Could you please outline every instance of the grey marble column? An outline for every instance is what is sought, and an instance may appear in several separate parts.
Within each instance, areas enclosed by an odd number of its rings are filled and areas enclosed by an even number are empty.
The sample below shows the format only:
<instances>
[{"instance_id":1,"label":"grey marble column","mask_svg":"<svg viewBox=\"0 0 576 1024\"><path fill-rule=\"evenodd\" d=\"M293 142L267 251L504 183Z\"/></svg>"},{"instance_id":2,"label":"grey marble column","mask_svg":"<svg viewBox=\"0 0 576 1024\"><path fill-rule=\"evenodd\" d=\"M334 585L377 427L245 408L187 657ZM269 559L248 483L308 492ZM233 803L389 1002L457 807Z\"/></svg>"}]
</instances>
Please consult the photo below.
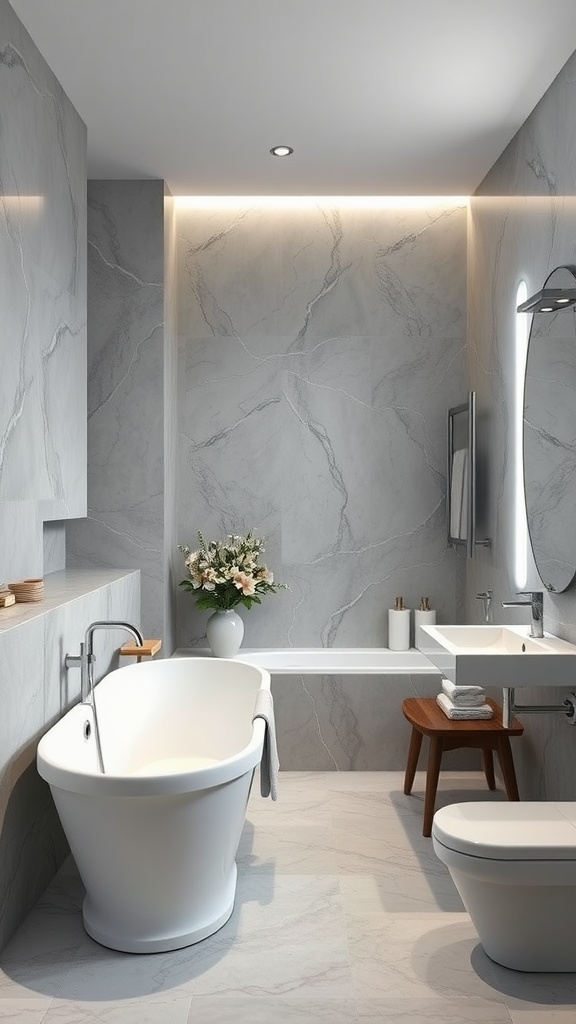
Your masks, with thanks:
<instances>
[{"instance_id":1,"label":"grey marble column","mask_svg":"<svg viewBox=\"0 0 576 1024\"><path fill-rule=\"evenodd\" d=\"M166 648L171 651L170 617L165 618L165 524L173 514L174 503L165 503L165 413L164 378L169 340L165 328L165 300L168 304L164 259L164 185L162 181L90 181L88 196L88 319L88 518L70 524L67 530L67 557L69 566L102 566L140 569L142 573L142 622L146 634L163 638ZM174 487L172 472L169 487Z\"/></svg>"}]
</instances>

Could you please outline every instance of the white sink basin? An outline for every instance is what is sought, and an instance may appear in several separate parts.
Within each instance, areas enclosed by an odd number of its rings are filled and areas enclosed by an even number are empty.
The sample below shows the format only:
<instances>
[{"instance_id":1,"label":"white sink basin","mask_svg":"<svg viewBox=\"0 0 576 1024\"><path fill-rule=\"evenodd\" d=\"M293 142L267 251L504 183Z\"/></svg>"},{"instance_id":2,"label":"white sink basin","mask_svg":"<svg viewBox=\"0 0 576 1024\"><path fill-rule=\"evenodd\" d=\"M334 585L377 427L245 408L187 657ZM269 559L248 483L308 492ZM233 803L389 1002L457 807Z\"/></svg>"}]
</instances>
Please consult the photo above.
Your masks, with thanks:
<instances>
[{"instance_id":1,"label":"white sink basin","mask_svg":"<svg viewBox=\"0 0 576 1024\"><path fill-rule=\"evenodd\" d=\"M497 687L565 686L574 687L576 680L576 645L547 634L542 638L529 637L529 627L490 625L421 626L417 643L419 649L445 677L460 685L479 685Z\"/></svg>"}]
</instances>

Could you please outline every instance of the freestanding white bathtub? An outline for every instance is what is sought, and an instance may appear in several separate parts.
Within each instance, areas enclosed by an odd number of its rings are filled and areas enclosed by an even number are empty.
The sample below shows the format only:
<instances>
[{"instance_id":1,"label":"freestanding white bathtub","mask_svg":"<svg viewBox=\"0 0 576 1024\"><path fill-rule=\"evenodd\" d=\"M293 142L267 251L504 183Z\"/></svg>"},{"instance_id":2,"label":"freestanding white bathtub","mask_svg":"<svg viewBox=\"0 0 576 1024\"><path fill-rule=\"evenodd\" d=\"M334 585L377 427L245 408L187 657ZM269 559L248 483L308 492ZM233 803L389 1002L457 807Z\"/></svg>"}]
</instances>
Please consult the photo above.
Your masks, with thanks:
<instances>
[{"instance_id":1,"label":"freestanding white bathtub","mask_svg":"<svg viewBox=\"0 0 576 1024\"><path fill-rule=\"evenodd\" d=\"M263 669L240 662L209 658L177 658L120 668L107 676L96 686L95 695L105 774L99 771L91 706L76 705L41 738L37 753L38 772L48 783L86 891L82 915L88 934L107 947L133 953L163 952L198 942L220 928L232 914L236 887L236 856L254 771L262 758L265 724L262 718L252 719L258 689L270 689L270 675Z\"/></svg>"}]
</instances>

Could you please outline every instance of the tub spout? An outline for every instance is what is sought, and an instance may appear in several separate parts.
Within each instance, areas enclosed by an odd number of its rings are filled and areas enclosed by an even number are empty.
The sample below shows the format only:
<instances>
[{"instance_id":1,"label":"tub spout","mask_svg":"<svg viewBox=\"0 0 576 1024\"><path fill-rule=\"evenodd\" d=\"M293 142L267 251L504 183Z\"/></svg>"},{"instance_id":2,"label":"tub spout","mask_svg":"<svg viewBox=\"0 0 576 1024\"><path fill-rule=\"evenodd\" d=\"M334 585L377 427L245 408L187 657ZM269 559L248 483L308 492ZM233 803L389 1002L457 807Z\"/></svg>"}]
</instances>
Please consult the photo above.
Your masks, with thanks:
<instances>
[{"instance_id":1,"label":"tub spout","mask_svg":"<svg viewBox=\"0 0 576 1024\"><path fill-rule=\"evenodd\" d=\"M91 706L93 716L96 748L100 772L105 775L105 771L96 706L94 698L93 665L95 660L93 649L93 634L98 630L122 629L130 634L138 646L143 646L143 637L137 627L122 621L96 621L87 627L84 642L80 644L80 654L76 656L66 655L65 664L66 668L79 667L81 674L80 702Z\"/></svg>"},{"instance_id":2,"label":"tub spout","mask_svg":"<svg viewBox=\"0 0 576 1024\"><path fill-rule=\"evenodd\" d=\"M120 621L96 621L88 626L85 635L84 645L81 645L81 702L92 703L93 686L93 666L95 659L93 652L93 641L94 633L98 630L104 630L121 629L129 633L133 638L138 646L143 646L143 637L138 628L126 622Z\"/></svg>"},{"instance_id":3,"label":"tub spout","mask_svg":"<svg viewBox=\"0 0 576 1024\"><path fill-rule=\"evenodd\" d=\"M138 646L143 646L143 637L138 628L126 622L120 621L96 621L87 627L84 642L80 644L80 652L79 656L66 655L65 664L66 668L79 667L81 675L80 698L82 703L93 704L93 665L95 661L93 650L93 641L94 633L98 630L122 629L130 634Z\"/></svg>"}]
</instances>

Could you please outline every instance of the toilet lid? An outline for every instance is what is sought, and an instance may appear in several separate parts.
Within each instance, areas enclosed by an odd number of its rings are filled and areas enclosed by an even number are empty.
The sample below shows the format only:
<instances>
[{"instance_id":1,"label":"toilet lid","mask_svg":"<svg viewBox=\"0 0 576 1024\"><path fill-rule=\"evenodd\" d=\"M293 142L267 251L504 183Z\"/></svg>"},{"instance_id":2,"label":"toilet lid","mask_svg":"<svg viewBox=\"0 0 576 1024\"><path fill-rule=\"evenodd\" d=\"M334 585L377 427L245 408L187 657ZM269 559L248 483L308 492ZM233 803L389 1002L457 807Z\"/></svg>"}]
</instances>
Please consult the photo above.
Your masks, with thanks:
<instances>
[{"instance_id":1,"label":"toilet lid","mask_svg":"<svg viewBox=\"0 0 576 1024\"><path fill-rule=\"evenodd\" d=\"M434 816L432 832L435 838L449 849L474 856L497 860L576 860L576 802L512 802L506 803L471 802L450 805L438 810Z\"/></svg>"}]
</instances>

